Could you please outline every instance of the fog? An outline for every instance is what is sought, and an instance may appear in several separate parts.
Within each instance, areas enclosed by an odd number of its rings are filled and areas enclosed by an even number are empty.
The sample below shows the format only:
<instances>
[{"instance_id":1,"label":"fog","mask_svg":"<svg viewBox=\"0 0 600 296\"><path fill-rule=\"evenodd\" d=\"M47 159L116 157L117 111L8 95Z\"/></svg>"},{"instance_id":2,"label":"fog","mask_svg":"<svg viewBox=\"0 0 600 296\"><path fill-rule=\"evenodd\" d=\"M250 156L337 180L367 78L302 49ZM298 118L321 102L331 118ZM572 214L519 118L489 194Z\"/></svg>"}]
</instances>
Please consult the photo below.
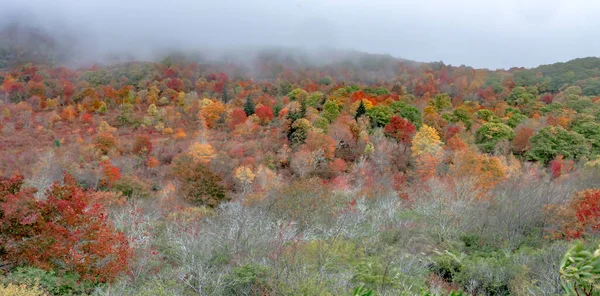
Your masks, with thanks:
<instances>
[{"instance_id":1,"label":"fog","mask_svg":"<svg viewBox=\"0 0 600 296\"><path fill-rule=\"evenodd\" d=\"M224 50L241 52L250 49L275 47L352 50L386 54L417 61L442 61L448 64L490 68L529 67L587 56L596 56L600 47L600 22L595 15L600 9L600 2L580 0L512 0L496 1L462 0L449 1L443 0L406 1L400 0L308 0L304 1L264 0L219 0L215 1L137 0L1 0L3 8L0 17L2 23L18 22L42 28L70 42L67 46L77 56L92 59L118 52L124 57L147 59L167 50L218 52Z\"/></svg>"}]
</instances>

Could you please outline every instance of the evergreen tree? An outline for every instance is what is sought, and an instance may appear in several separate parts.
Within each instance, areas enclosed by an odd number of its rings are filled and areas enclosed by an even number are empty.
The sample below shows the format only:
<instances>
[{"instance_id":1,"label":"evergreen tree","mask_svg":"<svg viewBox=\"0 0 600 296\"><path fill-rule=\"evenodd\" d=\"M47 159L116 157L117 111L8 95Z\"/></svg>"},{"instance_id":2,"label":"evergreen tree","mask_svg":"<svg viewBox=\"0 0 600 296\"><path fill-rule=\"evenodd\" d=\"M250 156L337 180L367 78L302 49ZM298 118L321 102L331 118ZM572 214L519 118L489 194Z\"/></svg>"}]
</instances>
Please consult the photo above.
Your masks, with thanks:
<instances>
[{"instance_id":1,"label":"evergreen tree","mask_svg":"<svg viewBox=\"0 0 600 296\"><path fill-rule=\"evenodd\" d=\"M361 100L356 112L355 117L354 116L355 120L356 120L362 116L366 114L366 108L362 100Z\"/></svg>"},{"instance_id":2,"label":"evergreen tree","mask_svg":"<svg viewBox=\"0 0 600 296\"><path fill-rule=\"evenodd\" d=\"M255 106L253 101L251 97L249 96L248 96L244 105L244 111L248 117L254 114L255 112Z\"/></svg>"},{"instance_id":3,"label":"evergreen tree","mask_svg":"<svg viewBox=\"0 0 600 296\"><path fill-rule=\"evenodd\" d=\"M229 100L227 89L225 86L222 91L222 96L221 98L223 103L227 103Z\"/></svg>"}]
</instances>

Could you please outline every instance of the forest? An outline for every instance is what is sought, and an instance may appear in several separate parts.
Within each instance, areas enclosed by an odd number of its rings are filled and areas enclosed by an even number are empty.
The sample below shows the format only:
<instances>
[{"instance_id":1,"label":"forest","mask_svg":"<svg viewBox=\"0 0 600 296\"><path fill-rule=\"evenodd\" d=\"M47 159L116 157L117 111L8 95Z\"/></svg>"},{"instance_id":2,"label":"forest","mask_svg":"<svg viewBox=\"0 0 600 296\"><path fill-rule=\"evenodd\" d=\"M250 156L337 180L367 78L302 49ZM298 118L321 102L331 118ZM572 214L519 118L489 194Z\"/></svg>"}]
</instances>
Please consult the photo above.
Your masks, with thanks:
<instances>
[{"instance_id":1,"label":"forest","mask_svg":"<svg viewBox=\"0 0 600 296\"><path fill-rule=\"evenodd\" d=\"M24 45L7 43L0 47L0 295L434 295L600 295L600 58L590 57L536 67L493 70L411 61L388 56L350 51L327 62L312 62L310 57L285 49L264 50L247 60L209 59L186 53L171 53L155 61L132 61L86 65L68 65L66 51L38 38Z\"/></svg>"}]
</instances>

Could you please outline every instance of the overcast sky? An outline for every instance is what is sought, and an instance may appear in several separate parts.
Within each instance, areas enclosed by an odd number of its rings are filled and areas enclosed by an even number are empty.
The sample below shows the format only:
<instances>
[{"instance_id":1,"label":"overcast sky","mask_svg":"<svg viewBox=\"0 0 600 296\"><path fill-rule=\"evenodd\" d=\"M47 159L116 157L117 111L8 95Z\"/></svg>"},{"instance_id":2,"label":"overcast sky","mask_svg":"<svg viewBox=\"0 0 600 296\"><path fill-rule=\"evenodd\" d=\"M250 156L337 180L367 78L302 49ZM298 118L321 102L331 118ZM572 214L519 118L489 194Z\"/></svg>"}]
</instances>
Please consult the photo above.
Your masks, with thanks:
<instances>
[{"instance_id":1,"label":"overcast sky","mask_svg":"<svg viewBox=\"0 0 600 296\"><path fill-rule=\"evenodd\" d=\"M260 46L286 46L311 48L328 47L340 49L352 49L374 53L388 53L394 56L419 61L443 61L447 64L494 68L506 68L514 66L531 67L580 57L600 55L600 1L592 0L422 0L418 1L390 0L217 0L213 1L191 0L2 0L3 13L18 17L27 22L75 32L84 36L83 40L99 51L127 50L137 53L146 53L158 48L169 47L187 49L207 47L216 48L240 48Z\"/></svg>"}]
</instances>

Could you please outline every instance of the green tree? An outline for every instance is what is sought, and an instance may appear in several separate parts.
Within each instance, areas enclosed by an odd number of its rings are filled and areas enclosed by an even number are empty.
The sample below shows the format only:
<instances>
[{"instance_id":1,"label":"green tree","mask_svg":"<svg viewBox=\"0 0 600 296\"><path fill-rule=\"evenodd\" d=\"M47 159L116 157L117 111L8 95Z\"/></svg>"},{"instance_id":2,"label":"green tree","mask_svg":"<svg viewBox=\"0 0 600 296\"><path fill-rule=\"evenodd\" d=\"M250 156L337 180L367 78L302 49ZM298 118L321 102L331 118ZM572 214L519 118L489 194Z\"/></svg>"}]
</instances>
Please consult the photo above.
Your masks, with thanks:
<instances>
[{"instance_id":1,"label":"green tree","mask_svg":"<svg viewBox=\"0 0 600 296\"><path fill-rule=\"evenodd\" d=\"M362 116L366 114L366 108L362 100L361 100L356 112L355 117L354 115L355 120L356 120Z\"/></svg>"},{"instance_id":2,"label":"green tree","mask_svg":"<svg viewBox=\"0 0 600 296\"><path fill-rule=\"evenodd\" d=\"M389 106L394 114L398 115L403 118L408 119L414 125L419 129L422 125L422 116L420 111L416 107L401 101L395 101Z\"/></svg>"},{"instance_id":3,"label":"green tree","mask_svg":"<svg viewBox=\"0 0 600 296\"><path fill-rule=\"evenodd\" d=\"M247 116L253 115L255 112L255 106L253 100L250 96L247 96L246 99L244 106L244 112L245 112Z\"/></svg>"},{"instance_id":4,"label":"green tree","mask_svg":"<svg viewBox=\"0 0 600 296\"><path fill-rule=\"evenodd\" d=\"M374 126L380 127L384 126L389 123L389 121L393 115L393 113L390 107L386 106L379 105L373 107L368 110L367 110L366 114L371 118L371 121Z\"/></svg>"},{"instance_id":5,"label":"green tree","mask_svg":"<svg viewBox=\"0 0 600 296\"><path fill-rule=\"evenodd\" d=\"M510 105L516 105L525 104L531 101L535 100L535 95L528 91L525 87L519 86L520 87L515 87L507 97L506 100Z\"/></svg>"},{"instance_id":6,"label":"green tree","mask_svg":"<svg viewBox=\"0 0 600 296\"><path fill-rule=\"evenodd\" d=\"M558 155L562 155L566 159L572 159L576 160L589 155L589 144L583 135L573 131L568 131L561 127L550 126L552 127L546 127L537 132L530 140L530 149L525 155L527 159L547 163Z\"/></svg>"},{"instance_id":7,"label":"green tree","mask_svg":"<svg viewBox=\"0 0 600 296\"><path fill-rule=\"evenodd\" d=\"M340 108L337 103L338 102L331 100L327 100L323 107L323 111L322 116L331 122L332 122L339 116L340 112Z\"/></svg>"},{"instance_id":8,"label":"green tree","mask_svg":"<svg viewBox=\"0 0 600 296\"><path fill-rule=\"evenodd\" d=\"M594 121L585 121L583 122L577 123L572 126L572 131L576 132L584 136L591 145L591 151L590 151L592 155L600 155L600 124Z\"/></svg>"},{"instance_id":9,"label":"green tree","mask_svg":"<svg viewBox=\"0 0 600 296\"><path fill-rule=\"evenodd\" d=\"M503 140L511 140L515 137L515 133L513 129L505 124L501 123L488 122L484 124L476 131L475 136L475 143L484 151L489 153L493 150L497 143Z\"/></svg>"},{"instance_id":10,"label":"green tree","mask_svg":"<svg viewBox=\"0 0 600 296\"><path fill-rule=\"evenodd\" d=\"M439 111L441 111L452 107L451 99L449 95L447 94L438 94L428 103L433 106Z\"/></svg>"}]
</instances>

